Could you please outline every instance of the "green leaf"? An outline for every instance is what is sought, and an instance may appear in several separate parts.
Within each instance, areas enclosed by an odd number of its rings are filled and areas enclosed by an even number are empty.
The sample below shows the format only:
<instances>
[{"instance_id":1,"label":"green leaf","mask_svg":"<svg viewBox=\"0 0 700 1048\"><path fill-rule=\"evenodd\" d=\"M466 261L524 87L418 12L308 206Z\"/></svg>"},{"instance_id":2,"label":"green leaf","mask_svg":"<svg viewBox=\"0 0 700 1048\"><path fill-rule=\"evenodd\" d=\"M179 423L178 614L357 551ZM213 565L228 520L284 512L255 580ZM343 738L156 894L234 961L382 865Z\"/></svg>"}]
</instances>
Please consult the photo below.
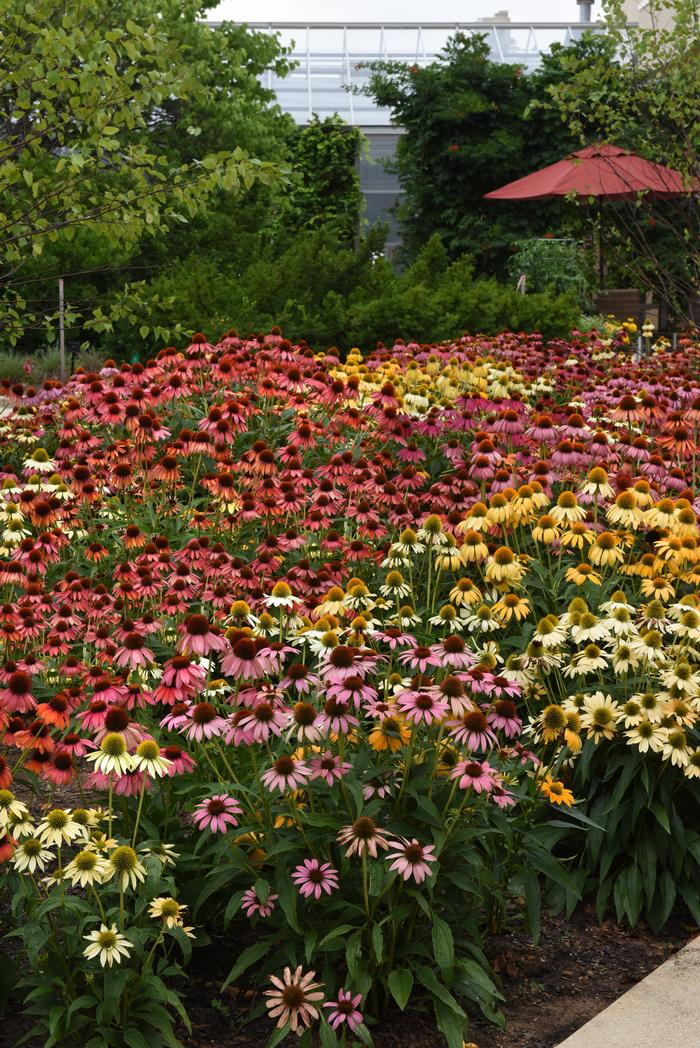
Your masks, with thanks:
<instances>
[{"instance_id":1,"label":"green leaf","mask_svg":"<svg viewBox=\"0 0 700 1048\"><path fill-rule=\"evenodd\" d=\"M242 952L236 963L231 969L222 986L222 990L236 980L242 973L268 953L270 949L270 944L266 939L253 944Z\"/></svg>"},{"instance_id":2,"label":"green leaf","mask_svg":"<svg viewBox=\"0 0 700 1048\"><path fill-rule=\"evenodd\" d=\"M419 980L432 995L453 1010L455 1014L461 1018L466 1018L464 1011L454 997L449 991L438 979L434 971L426 966L421 964L415 967L416 974Z\"/></svg>"},{"instance_id":3,"label":"green leaf","mask_svg":"<svg viewBox=\"0 0 700 1048\"><path fill-rule=\"evenodd\" d=\"M433 1004L438 1028L445 1038L448 1048L462 1048L464 1042L465 1028L465 1019L461 1018L451 1007L440 1000L435 1000Z\"/></svg>"},{"instance_id":4,"label":"green leaf","mask_svg":"<svg viewBox=\"0 0 700 1048\"><path fill-rule=\"evenodd\" d=\"M403 1011L407 1004L410 997L414 981L413 973L407 968L394 969L389 975L387 982L390 991L399 1008Z\"/></svg>"},{"instance_id":5,"label":"green leaf","mask_svg":"<svg viewBox=\"0 0 700 1048\"><path fill-rule=\"evenodd\" d=\"M372 928L371 936L374 953L378 964L382 964L383 954L383 937L382 928L378 925L375 924Z\"/></svg>"},{"instance_id":6,"label":"green leaf","mask_svg":"<svg viewBox=\"0 0 700 1048\"><path fill-rule=\"evenodd\" d=\"M443 970L452 968L454 963L454 944L452 932L448 924L434 913L432 920L432 939L434 956L437 964Z\"/></svg>"}]
</instances>

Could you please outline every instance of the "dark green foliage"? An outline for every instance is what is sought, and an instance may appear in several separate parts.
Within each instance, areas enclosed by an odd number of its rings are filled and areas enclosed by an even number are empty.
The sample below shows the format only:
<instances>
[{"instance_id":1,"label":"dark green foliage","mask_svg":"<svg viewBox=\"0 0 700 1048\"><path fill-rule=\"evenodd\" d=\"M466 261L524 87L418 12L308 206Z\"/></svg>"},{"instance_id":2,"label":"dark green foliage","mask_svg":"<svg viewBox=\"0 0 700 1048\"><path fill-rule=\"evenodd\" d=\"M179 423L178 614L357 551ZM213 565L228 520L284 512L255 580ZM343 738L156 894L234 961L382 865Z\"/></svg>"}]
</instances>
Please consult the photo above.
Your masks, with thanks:
<instances>
[{"instance_id":1,"label":"dark green foliage","mask_svg":"<svg viewBox=\"0 0 700 1048\"><path fill-rule=\"evenodd\" d=\"M394 62L376 63L368 90L378 104L391 108L394 120L406 129L399 143L396 165L406 196L400 210L406 254L411 258L434 232L439 234L453 259L466 251L473 255L478 271L501 274L517 240L571 223L560 202L504 204L483 201L486 192L563 157L578 145L559 116L532 104L546 97L549 84L566 77L561 57L573 50L585 57L591 49L597 52L600 46L589 37L571 49L554 49L537 73L527 77L520 66L491 62L485 37L455 34L437 60L425 68Z\"/></svg>"},{"instance_id":2,"label":"dark green foliage","mask_svg":"<svg viewBox=\"0 0 700 1048\"><path fill-rule=\"evenodd\" d=\"M589 740L575 768L573 786L576 796L583 798L579 807L598 826L579 835L580 861L574 877L581 894L594 894L599 921L611 911L618 922L626 921L632 927L643 918L655 933L659 932L674 912L687 912L695 924L700 924L700 808L692 779L685 778L668 763L654 765L645 754L620 742L597 746ZM560 904L564 903L564 894L560 892Z\"/></svg>"},{"instance_id":3,"label":"dark green foliage","mask_svg":"<svg viewBox=\"0 0 700 1048\"><path fill-rule=\"evenodd\" d=\"M363 142L362 134L358 129L347 124L336 114L321 121L316 114L308 125L297 130L290 143L290 160L293 184L290 196L290 209L289 224L312 228L330 221L335 223L340 237L346 242L351 242L358 233L360 215L363 203L357 164L358 154Z\"/></svg>"},{"instance_id":4,"label":"dark green foliage","mask_svg":"<svg viewBox=\"0 0 700 1048\"><path fill-rule=\"evenodd\" d=\"M334 226L325 226L315 230L301 230L283 251L270 247L239 273L223 274L215 264L200 262L197 266L179 265L152 282L151 291L165 301L176 300L178 315L187 331L202 327L214 339L233 323L242 334L266 330L278 323L290 339L304 338L317 348L330 346L372 348L378 340L389 343L396 338L429 342L450 338L465 330L490 334L506 330L538 330L546 337L566 336L578 322L579 312L574 296L542 294L521 295L492 279L474 279L472 261L466 256L450 264L438 237L432 237L411 268L398 275L378 251L381 241L377 231L361 239L357 249L342 244ZM127 332L118 330L108 341L109 352L130 351ZM144 318L152 326L168 320L155 314Z\"/></svg>"}]
</instances>

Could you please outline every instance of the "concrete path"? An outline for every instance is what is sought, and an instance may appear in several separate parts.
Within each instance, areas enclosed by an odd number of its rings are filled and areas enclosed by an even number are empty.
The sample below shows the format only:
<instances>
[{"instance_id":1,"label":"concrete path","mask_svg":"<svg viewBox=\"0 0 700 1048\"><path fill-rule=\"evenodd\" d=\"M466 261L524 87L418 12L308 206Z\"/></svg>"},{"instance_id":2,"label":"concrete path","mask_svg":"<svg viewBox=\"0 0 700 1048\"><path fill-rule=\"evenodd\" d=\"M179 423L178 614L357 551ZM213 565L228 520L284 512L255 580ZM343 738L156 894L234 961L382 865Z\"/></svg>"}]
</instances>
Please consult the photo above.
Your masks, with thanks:
<instances>
[{"instance_id":1,"label":"concrete path","mask_svg":"<svg viewBox=\"0 0 700 1048\"><path fill-rule=\"evenodd\" d=\"M670 958L639 983L559 1045L558 1048L654 1048L700 1048L700 936Z\"/></svg>"}]
</instances>

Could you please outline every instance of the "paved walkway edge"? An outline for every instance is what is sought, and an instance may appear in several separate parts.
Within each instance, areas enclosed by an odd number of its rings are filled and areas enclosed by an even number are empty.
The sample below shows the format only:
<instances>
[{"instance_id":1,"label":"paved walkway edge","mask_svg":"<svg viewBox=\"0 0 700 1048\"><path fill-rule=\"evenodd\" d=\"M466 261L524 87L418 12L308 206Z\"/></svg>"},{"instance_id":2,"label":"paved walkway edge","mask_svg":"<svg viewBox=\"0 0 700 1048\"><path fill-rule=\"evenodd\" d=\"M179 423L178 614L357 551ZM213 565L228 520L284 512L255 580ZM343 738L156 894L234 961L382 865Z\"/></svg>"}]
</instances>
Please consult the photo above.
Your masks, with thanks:
<instances>
[{"instance_id":1,"label":"paved walkway edge","mask_svg":"<svg viewBox=\"0 0 700 1048\"><path fill-rule=\"evenodd\" d=\"M700 936L665 962L611 1005L560 1044L556 1048L640 1048L647 1045L657 1048L700 1048Z\"/></svg>"}]
</instances>

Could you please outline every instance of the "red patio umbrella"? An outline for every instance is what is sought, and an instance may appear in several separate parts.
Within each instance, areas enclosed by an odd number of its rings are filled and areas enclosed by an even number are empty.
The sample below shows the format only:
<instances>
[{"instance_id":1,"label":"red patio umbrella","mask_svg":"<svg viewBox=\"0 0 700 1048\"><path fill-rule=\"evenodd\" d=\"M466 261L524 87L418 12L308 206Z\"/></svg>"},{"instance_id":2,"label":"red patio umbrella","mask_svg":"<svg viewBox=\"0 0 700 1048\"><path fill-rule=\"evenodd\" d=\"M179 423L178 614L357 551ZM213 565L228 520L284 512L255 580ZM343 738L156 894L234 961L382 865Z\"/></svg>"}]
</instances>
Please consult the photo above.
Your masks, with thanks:
<instances>
[{"instance_id":1,"label":"red patio umbrella","mask_svg":"<svg viewBox=\"0 0 700 1048\"><path fill-rule=\"evenodd\" d=\"M594 197L610 200L631 199L641 192L658 197L671 197L685 194L690 188L678 171L650 161L614 145L603 144L588 146L553 164L486 194L484 199L505 201L544 199L550 197L574 195L578 198Z\"/></svg>"},{"instance_id":2,"label":"red patio umbrella","mask_svg":"<svg viewBox=\"0 0 700 1048\"><path fill-rule=\"evenodd\" d=\"M617 201L633 199L640 193L661 199L677 197L698 189L698 185L688 186L680 172L645 159L613 144L595 144L574 152L564 159L484 195L484 199L492 201L522 201L571 196L584 200L594 198L599 202L604 200ZM604 268L602 244L599 233L598 250L601 289L603 285Z\"/></svg>"}]
</instances>

